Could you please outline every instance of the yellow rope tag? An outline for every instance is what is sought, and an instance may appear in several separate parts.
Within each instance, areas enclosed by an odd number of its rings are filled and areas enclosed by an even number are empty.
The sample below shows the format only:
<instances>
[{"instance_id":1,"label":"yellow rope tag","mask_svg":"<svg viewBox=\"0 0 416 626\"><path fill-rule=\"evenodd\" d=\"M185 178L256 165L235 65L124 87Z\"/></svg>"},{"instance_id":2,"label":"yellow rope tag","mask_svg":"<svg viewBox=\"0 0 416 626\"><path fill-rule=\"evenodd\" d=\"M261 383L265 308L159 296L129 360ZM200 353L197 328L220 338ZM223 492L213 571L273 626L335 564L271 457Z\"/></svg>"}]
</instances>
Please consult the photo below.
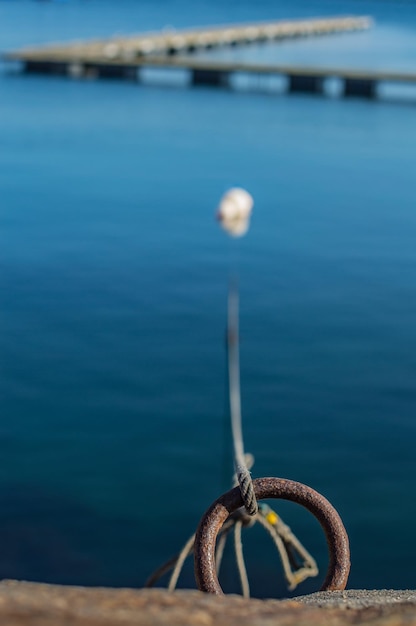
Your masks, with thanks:
<instances>
[{"instance_id":1,"label":"yellow rope tag","mask_svg":"<svg viewBox=\"0 0 416 626\"><path fill-rule=\"evenodd\" d=\"M270 511L266 516L266 518L265 519L270 523L268 524L274 525L278 522L279 518L279 517L274 511Z\"/></svg>"}]
</instances>

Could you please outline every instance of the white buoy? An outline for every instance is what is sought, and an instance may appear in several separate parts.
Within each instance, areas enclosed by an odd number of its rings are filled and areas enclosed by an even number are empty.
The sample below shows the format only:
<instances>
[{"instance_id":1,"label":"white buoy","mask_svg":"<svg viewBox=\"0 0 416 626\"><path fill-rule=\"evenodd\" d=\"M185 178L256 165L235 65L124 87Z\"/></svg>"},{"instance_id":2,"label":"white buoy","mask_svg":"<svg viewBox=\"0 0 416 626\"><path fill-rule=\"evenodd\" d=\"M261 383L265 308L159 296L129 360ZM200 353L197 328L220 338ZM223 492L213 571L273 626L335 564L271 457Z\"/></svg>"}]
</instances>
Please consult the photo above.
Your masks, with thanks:
<instances>
[{"instance_id":1,"label":"white buoy","mask_svg":"<svg viewBox=\"0 0 416 626\"><path fill-rule=\"evenodd\" d=\"M245 190L241 188L232 188L224 194L220 202L217 212L217 218L220 223L222 228L230 235L234 237L239 237L244 235L248 230L253 206L254 202L252 196Z\"/></svg>"}]
</instances>

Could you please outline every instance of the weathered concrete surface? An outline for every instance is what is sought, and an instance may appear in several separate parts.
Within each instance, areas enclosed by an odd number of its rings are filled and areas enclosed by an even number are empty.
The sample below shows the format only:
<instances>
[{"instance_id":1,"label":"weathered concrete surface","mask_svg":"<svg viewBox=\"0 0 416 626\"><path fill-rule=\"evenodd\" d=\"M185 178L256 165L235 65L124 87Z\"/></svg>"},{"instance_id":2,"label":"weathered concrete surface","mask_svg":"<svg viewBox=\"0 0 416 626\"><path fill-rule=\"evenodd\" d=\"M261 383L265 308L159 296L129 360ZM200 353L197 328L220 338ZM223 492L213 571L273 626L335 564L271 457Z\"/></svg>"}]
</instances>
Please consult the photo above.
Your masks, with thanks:
<instances>
[{"instance_id":1,"label":"weathered concrete surface","mask_svg":"<svg viewBox=\"0 0 416 626\"><path fill-rule=\"evenodd\" d=\"M181 626L342 626L350 625L373 626L416 626L416 591L364 591L334 592L303 597L302 601L248 600L235 596L216 597L195 591L180 591L170 594L164 590L92 589L10 581L0 582L0 624L7 626Z\"/></svg>"},{"instance_id":2,"label":"weathered concrete surface","mask_svg":"<svg viewBox=\"0 0 416 626\"><path fill-rule=\"evenodd\" d=\"M296 600L309 605L328 608L329 607L333 608L360 609L372 607L402 604L412 604L415 608L416 614L416 590L411 590L344 590L346 591L320 592L304 596L297 597Z\"/></svg>"}]
</instances>

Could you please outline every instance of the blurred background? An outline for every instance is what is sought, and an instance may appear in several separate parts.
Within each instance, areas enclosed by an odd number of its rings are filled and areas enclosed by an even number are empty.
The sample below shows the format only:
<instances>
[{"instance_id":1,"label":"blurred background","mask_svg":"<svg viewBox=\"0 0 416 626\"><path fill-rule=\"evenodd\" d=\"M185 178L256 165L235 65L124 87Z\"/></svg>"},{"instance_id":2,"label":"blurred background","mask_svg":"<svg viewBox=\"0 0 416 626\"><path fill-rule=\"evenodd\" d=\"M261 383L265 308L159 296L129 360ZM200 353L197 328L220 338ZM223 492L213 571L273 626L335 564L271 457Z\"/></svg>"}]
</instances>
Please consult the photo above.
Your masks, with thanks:
<instances>
[{"instance_id":1,"label":"blurred background","mask_svg":"<svg viewBox=\"0 0 416 626\"><path fill-rule=\"evenodd\" d=\"M305 482L324 494L338 509L350 535L352 555L351 588L406 588L414 586L416 436L416 205L415 201L416 97L388 87L379 101L270 93L266 85L243 82L233 89L191 88L154 72L148 84L81 80L19 74L2 65L0 77L0 577L86 585L142 586L150 572L179 549L211 502L231 484L232 464L226 396L224 335L227 283L231 267L239 273L241 301L241 362L243 421L246 449L256 456L253 476L281 476ZM71 0L56 2L0 0L0 50L35 44L173 28L354 13L373 15L376 24L371 30L218 52L214 55L267 62L416 71L416 3L412 1L319 0ZM254 528L244 534L252 593L258 597L288 596L279 562L265 533ZM223 191L234 185L246 187L256 200L250 233L243 239L232 242L216 225L213 212ZM327 550L320 528L309 514L286 502L273 505L320 563L321 577L303 584L296 593L318 590L327 566ZM238 591L232 554L226 556L222 581L226 591ZM182 587L194 586L191 564L181 580Z\"/></svg>"}]
</instances>

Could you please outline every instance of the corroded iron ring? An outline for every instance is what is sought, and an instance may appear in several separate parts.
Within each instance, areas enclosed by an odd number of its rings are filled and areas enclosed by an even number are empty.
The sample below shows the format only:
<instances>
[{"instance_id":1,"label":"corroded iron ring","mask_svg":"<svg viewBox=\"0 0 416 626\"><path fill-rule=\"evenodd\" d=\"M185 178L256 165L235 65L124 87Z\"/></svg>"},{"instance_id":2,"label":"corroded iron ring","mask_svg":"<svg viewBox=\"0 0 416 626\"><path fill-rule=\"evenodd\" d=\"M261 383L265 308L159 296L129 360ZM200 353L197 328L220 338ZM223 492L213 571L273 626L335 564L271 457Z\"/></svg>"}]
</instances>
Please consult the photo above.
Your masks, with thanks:
<instances>
[{"instance_id":1,"label":"corroded iron ring","mask_svg":"<svg viewBox=\"0 0 416 626\"><path fill-rule=\"evenodd\" d=\"M350 556L348 536L339 515L329 501L316 491L301 483L285 479L269 477L253 480L254 489L257 500L268 498L282 499L291 501L303 506L311 512L319 522L324 531L327 540L329 551L329 564L326 577L320 590L342 590L346 588L350 567ZM235 487L216 500L202 518L196 533L194 551L194 558L195 576L198 588L202 591L219 595L223 594L216 572L215 561L216 538L222 526L229 516L243 505L239 487Z\"/></svg>"}]
</instances>

